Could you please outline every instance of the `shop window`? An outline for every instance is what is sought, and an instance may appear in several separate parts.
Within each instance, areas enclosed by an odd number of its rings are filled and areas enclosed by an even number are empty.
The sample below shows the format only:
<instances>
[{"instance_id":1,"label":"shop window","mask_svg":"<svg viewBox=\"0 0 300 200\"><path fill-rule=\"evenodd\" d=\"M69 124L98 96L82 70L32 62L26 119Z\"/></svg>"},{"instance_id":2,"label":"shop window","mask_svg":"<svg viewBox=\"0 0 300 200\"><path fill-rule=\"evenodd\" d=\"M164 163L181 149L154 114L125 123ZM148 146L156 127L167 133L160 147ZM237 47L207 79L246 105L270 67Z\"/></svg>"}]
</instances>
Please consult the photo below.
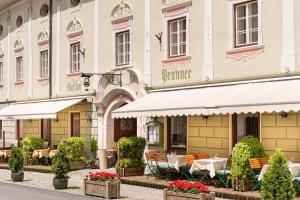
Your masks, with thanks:
<instances>
[{"instance_id":1,"label":"shop window","mask_svg":"<svg viewBox=\"0 0 300 200\"><path fill-rule=\"evenodd\" d=\"M40 54L40 78L47 78L49 73L48 62L48 50L44 50L46 51L41 51Z\"/></svg>"},{"instance_id":2,"label":"shop window","mask_svg":"<svg viewBox=\"0 0 300 200\"><path fill-rule=\"evenodd\" d=\"M130 63L130 35L129 31L124 31L126 32L117 33L116 36L116 55L117 65L125 65Z\"/></svg>"},{"instance_id":3,"label":"shop window","mask_svg":"<svg viewBox=\"0 0 300 200\"><path fill-rule=\"evenodd\" d=\"M163 125L155 119L151 119L146 125L147 129L146 127L147 133L147 137L149 144L162 144L162 143Z\"/></svg>"},{"instance_id":4,"label":"shop window","mask_svg":"<svg viewBox=\"0 0 300 200\"><path fill-rule=\"evenodd\" d=\"M16 82L22 82L23 80L23 60L22 55L21 57L17 57L16 60Z\"/></svg>"},{"instance_id":5,"label":"shop window","mask_svg":"<svg viewBox=\"0 0 300 200\"><path fill-rule=\"evenodd\" d=\"M175 117L169 117L168 120L168 143L169 149L184 149L186 148L187 134L187 117L185 116L179 116Z\"/></svg>"},{"instance_id":6,"label":"shop window","mask_svg":"<svg viewBox=\"0 0 300 200\"><path fill-rule=\"evenodd\" d=\"M40 9L40 14L43 18L44 17L47 15L48 15L49 10L49 6L47 4L43 4Z\"/></svg>"},{"instance_id":7,"label":"shop window","mask_svg":"<svg viewBox=\"0 0 300 200\"><path fill-rule=\"evenodd\" d=\"M45 141L49 142L50 140L50 120L48 119L42 119L41 122L41 138Z\"/></svg>"},{"instance_id":8,"label":"shop window","mask_svg":"<svg viewBox=\"0 0 300 200\"><path fill-rule=\"evenodd\" d=\"M182 56L186 55L186 19L185 17L183 18L177 19L169 21L169 40L168 38L169 46L169 57Z\"/></svg>"},{"instance_id":9,"label":"shop window","mask_svg":"<svg viewBox=\"0 0 300 200\"><path fill-rule=\"evenodd\" d=\"M0 85L3 85L3 70L4 72L3 67L3 62L0 62Z\"/></svg>"},{"instance_id":10,"label":"shop window","mask_svg":"<svg viewBox=\"0 0 300 200\"><path fill-rule=\"evenodd\" d=\"M259 33L258 22L258 2L256 1L251 1L249 2L243 3L235 5L235 45L236 47L259 44L258 43L258 37Z\"/></svg>"},{"instance_id":11,"label":"shop window","mask_svg":"<svg viewBox=\"0 0 300 200\"><path fill-rule=\"evenodd\" d=\"M70 49L71 64L70 69L70 73L79 72L80 72L80 66L81 62L80 55L81 57L80 48L80 42L75 43L71 44Z\"/></svg>"},{"instance_id":12,"label":"shop window","mask_svg":"<svg viewBox=\"0 0 300 200\"><path fill-rule=\"evenodd\" d=\"M71 113L71 137L80 137L80 113Z\"/></svg>"}]
</instances>

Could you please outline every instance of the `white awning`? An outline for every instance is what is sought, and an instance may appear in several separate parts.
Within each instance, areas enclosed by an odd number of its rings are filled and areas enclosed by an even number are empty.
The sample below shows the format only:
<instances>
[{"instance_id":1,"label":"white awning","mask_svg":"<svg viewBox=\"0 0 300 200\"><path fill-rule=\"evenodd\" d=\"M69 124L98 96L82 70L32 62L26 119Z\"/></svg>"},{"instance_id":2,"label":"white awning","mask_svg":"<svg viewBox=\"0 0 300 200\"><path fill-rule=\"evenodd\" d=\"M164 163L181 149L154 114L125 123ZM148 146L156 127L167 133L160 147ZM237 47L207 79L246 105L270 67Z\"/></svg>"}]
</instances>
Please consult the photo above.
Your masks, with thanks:
<instances>
[{"instance_id":1,"label":"white awning","mask_svg":"<svg viewBox=\"0 0 300 200\"><path fill-rule=\"evenodd\" d=\"M24 103L20 103L12 104L5 108L1 110L0 111L0 119L47 119L56 118L57 112L58 112L78 103L82 101L85 98L80 98L76 99L71 99L44 101L36 102Z\"/></svg>"},{"instance_id":2,"label":"white awning","mask_svg":"<svg viewBox=\"0 0 300 200\"><path fill-rule=\"evenodd\" d=\"M245 83L221 85L213 85L200 88L180 90L156 92L151 93L125 106L113 111L112 116L114 118L147 117L193 115L205 115L222 114L268 112L266 113L281 112L300 111L300 79L294 80L282 80Z\"/></svg>"}]
</instances>

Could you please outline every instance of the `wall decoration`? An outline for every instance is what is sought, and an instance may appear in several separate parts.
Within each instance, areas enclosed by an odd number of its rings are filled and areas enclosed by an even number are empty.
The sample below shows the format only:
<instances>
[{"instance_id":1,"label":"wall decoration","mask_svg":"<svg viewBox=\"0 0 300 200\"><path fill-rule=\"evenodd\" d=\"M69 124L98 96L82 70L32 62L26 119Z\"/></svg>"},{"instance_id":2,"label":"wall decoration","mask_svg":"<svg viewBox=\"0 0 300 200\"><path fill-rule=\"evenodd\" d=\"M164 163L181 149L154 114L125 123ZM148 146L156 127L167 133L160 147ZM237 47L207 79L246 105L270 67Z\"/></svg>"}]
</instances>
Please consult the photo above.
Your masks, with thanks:
<instances>
[{"instance_id":1,"label":"wall decoration","mask_svg":"<svg viewBox=\"0 0 300 200\"><path fill-rule=\"evenodd\" d=\"M119 5L115 6L116 7L112 10L111 15L111 20L114 22L121 20L125 18L129 18L132 17L132 10L131 6L127 3L123 2L122 1Z\"/></svg>"},{"instance_id":2,"label":"wall decoration","mask_svg":"<svg viewBox=\"0 0 300 200\"><path fill-rule=\"evenodd\" d=\"M67 36L70 37L71 37L82 34L83 30L83 28L81 22L77 19L75 18L68 24L67 29Z\"/></svg>"}]
</instances>

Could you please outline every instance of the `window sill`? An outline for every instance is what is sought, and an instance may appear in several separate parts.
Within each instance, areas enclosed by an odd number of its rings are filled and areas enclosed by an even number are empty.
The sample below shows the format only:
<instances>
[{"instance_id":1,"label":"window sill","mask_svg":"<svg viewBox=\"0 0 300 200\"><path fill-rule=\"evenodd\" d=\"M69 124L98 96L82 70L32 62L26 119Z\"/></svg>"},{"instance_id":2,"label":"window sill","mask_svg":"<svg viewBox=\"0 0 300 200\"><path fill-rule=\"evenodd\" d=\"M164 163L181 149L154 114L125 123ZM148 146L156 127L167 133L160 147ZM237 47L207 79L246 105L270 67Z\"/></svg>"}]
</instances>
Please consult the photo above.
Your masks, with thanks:
<instances>
[{"instance_id":1,"label":"window sill","mask_svg":"<svg viewBox=\"0 0 300 200\"><path fill-rule=\"evenodd\" d=\"M75 72L71 73L68 73L67 75L68 77L77 76L81 76L82 74L82 72Z\"/></svg>"},{"instance_id":2,"label":"window sill","mask_svg":"<svg viewBox=\"0 0 300 200\"><path fill-rule=\"evenodd\" d=\"M19 82L15 82L14 85L20 85L24 84L24 81L17 81Z\"/></svg>"},{"instance_id":3,"label":"window sill","mask_svg":"<svg viewBox=\"0 0 300 200\"><path fill-rule=\"evenodd\" d=\"M233 58L237 60L247 57L250 58L252 58L256 56L264 51L264 45L251 45L253 46L249 46L237 48L229 50L228 49L226 53L229 58Z\"/></svg>"},{"instance_id":4,"label":"window sill","mask_svg":"<svg viewBox=\"0 0 300 200\"><path fill-rule=\"evenodd\" d=\"M43 78L36 79L40 82L41 81L48 81L49 79L49 77L45 77Z\"/></svg>"},{"instance_id":5,"label":"window sill","mask_svg":"<svg viewBox=\"0 0 300 200\"><path fill-rule=\"evenodd\" d=\"M174 57L168 58L164 60L162 60L162 63L167 63L181 61L186 61L191 59L191 56L177 56L179 57Z\"/></svg>"},{"instance_id":6,"label":"window sill","mask_svg":"<svg viewBox=\"0 0 300 200\"><path fill-rule=\"evenodd\" d=\"M111 69L111 71L119 71L129 69L134 67L131 65L120 65L118 66L117 66Z\"/></svg>"},{"instance_id":7,"label":"window sill","mask_svg":"<svg viewBox=\"0 0 300 200\"><path fill-rule=\"evenodd\" d=\"M239 47L229 50L228 49L226 53L229 54L233 54L243 52L251 51L255 50L259 50L264 49L264 45L250 45L252 46Z\"/></svg>"}]
</instances>

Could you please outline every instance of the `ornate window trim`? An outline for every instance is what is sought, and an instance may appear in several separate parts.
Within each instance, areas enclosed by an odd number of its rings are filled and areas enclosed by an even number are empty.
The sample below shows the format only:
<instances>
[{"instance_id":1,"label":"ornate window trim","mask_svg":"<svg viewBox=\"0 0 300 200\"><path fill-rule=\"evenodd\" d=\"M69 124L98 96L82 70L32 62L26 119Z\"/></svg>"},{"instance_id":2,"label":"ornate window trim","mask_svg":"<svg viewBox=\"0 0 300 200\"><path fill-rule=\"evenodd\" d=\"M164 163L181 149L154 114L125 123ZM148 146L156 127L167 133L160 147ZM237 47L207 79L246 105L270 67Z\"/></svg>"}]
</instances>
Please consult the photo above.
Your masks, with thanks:
<instances>
[{"instance_id":1,"label":"ornate window trim","mask_svg":"<svg viewBox=\"0 0 300 200\"><path fill-rule=\"evenodd\" d=\"M127 3L123 2L121 2L121 3L114 7L114 8L111 13L111 21L113 24L117 23L121 21L130 20L132 20L133 16L133 11L131 5Z\"/></svg>"},{"instance_id":2,"label":"ornate window trim","mask_svg":"<svg viewBox=\"0 0 300 200\"><path fill-rule=\"evenodd\" d=\"M165 12L169 10L171 10L181 7L188 7L192 5L192 0L163 0L161 1L162 7L162 11Z\"/></svg>"},{"instance_id":3,"label":"ornate window trim","mask_svg":"<svg viewBox=\"0 0 300 200\"><path fill-rule=\"evenodd\" d=\"M16 40L14 44L14 50L15 52L19 52L23 51L24 47L24 42L23 44L22 38L21 40L20 38Z\"/></svg>"},{"instance_id":4,"label":"ornate window trim","mask_svg":"<svg viewBox=\"0 0 300 200\"><path fill-rule=\"evenodd\" d=\"M43 30L39 32L37 39L38 47L39 45L40 49L48 48L49 39L49 35L48 32L49 31Z\"/></svg>"},{"instance_id":5,"label":"ornate window trim","mask_svg":"<svg viewBox=\"0 0 300 200\"><path fill-rule=\"evenodd\" d=\"M69 23L67 27L66 34L69 39L73 40L74 38L78 38L75 40L79 40L82 37L83 31L82 23L77 19L75 18L70 22Z\"/></svg>"}]
</instances>

